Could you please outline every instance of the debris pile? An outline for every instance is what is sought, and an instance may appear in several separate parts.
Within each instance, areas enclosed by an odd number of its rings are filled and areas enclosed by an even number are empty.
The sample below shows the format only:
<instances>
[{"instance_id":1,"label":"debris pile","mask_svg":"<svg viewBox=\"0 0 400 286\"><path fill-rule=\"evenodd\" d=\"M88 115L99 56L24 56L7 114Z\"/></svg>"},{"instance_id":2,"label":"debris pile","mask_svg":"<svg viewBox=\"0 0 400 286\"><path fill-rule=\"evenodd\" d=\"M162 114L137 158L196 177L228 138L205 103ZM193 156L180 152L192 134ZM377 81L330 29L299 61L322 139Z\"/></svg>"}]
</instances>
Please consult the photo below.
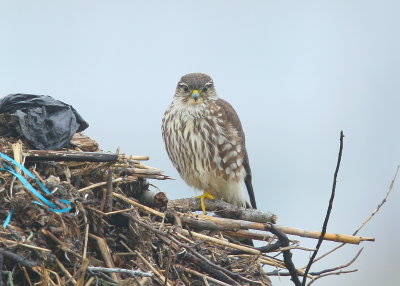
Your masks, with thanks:
<instances>
[{"instance_id":1,"label":"debris pile","mask_svg":"<svg viewBox=\"0 0 400 286\"><path fill-rule=\"evenodd\" d=\"M44 204L32 203L38 199L10 172L0 171L0 219L2 223L9 219L8 225L0 229L0 254L3 258L0 268L14 285L33 285L39 282L43 285L206 285L205 283L220 285L250 284L269 285L269 280L257 258L250 254L231 255L232 248L223 245L233 244L214 231L208 231L202 235L182 223L177 213L166 211L168 200L163 192L150 191L147 179L169 180L160 170L141 164L148 157L101 153L93 140L79 133L71 139L71 148L54 151L29 150L26 144L11 138L0 137L0 151L20 163L43 184L50 194L42 193L45 198L62 210L70 206L63 201L70 202L71 208L68 212L55 212ZM40 185L14 165L13 170L23 175L36 190L40 190ZM2 165L11 163L2 159Z\"/></svg>"}]
</instances>

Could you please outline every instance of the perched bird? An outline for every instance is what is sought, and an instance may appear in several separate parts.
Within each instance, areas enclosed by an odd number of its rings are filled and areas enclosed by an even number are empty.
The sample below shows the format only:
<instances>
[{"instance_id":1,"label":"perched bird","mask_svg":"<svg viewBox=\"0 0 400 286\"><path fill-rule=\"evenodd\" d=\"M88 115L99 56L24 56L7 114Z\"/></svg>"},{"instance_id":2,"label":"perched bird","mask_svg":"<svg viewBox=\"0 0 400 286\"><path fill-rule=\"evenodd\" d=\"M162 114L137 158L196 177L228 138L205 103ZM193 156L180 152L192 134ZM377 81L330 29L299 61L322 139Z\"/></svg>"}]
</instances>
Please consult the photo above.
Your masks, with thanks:
<instances>
[{"instance_id":1,"label":"perched bird","mask_svg":"<svg viewBox=\"0 0 400 286\"><path fill-rule=\"evenodd\" d=\"M252 207L256 209L256 203L252 185L252 176L245 144L245 136L238 116L232 106L226 101L218 97L211 77L201 73L192 73L183 76L178 83L173 101L165 113L162 122L162 133L168 155L180 175L187 184L204 192L200 197L202 210L205 212L204 198L212 199L217 198L239 206L250 207L243 196L242 187L243 180L246 185Z\"/></svg>"}]
</instances>

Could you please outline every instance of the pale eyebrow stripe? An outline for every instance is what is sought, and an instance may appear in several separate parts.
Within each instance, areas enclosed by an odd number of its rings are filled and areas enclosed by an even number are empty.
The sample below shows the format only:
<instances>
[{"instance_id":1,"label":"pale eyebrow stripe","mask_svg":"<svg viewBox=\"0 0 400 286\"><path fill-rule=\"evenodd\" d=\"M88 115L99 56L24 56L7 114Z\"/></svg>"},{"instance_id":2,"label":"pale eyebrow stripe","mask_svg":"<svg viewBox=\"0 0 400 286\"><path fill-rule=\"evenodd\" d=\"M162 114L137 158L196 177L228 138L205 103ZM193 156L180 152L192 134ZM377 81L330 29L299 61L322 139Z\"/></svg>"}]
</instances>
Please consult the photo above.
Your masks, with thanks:
<instances>
[{"instance_id":1,"label":"pale eyebrow stripe","mask_svg":"<svg viewBox=\"0 0 400 286\"><path fill-rule=\"evenodd\" d=\"M181 82L177 85L181 86L185 86L188 87L188 85L182 82Z\"/></svg>"}]
</instances>

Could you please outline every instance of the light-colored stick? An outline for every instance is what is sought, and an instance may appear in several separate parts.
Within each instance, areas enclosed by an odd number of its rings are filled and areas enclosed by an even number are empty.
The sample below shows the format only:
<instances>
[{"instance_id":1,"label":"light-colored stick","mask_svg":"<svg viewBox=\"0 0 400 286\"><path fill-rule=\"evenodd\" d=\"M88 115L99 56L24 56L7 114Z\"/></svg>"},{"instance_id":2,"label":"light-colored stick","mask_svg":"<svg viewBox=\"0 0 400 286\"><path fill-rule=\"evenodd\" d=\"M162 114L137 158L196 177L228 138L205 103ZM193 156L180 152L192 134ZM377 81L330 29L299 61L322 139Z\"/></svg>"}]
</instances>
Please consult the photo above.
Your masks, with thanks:
<instances>
[{"instance_id":1,"label":"light-colored stick","mask_svg":"<svg viewBox=\"0 0 400 286\"><path fill-rule=\"evenodd\" d=\"M106 216L115 214L131 211L135 209L132 208L127 208L129 209L125 209L108 212L104 213L102 213Z\"/></svg>"},{"instance_id":2,"label":"light-colored stick","mask_svg":"<svg viewBox=\"0 0 400 286\"><path fill-rule=\"evenodd\" d=\"M70 280L75 286L77 282L74 278L64 266L58 259L59 258L55 258L56 262L59 267Z\"/></svg>"},{"instance_id":3,"label":"light-colored stick","mask_svg":"<svg viewBox=\"0 0 400 286\"><path fill-rule=\"evenodd\" d=\"M85 286L90 286L93 282L95 279L94 277L90 277L86 283Z\"/></svg>"},{"instance_id":4,"label":"light-colored stick","mask_svg":"<svg viewBox=\"0 0 400 286\"><path fill-rule=\"evenodd\" d=\"M136 250L134 251L127 245L122 241L121 242L121 243L126 249L132 253L136 254L157 277L163 282L166 280L164 276L148 261L147 261L145 257L144 258L140 252ZM173 282L169 280L167 280L167 286L172 286L173 284Z\"/></svg>"},{"instance_id":5,"label":"light-colored stick","mask_svg":"<svg viewBox=\"0 0 400 286\"><path fill-rule=\"evenodd\" d=\"M20 242L12 241L14 240L9 240L4 238L0 238L0 242L4 242L9 243L16 245L21 246L32 249L37 250L48 252L52 252L50 251L52 250L44 248L31 245L25 244Z\"/></svg>"},{"instance_id":6,"label":"light-colored stick","mask_svg":"<svg viewBox=\"0 0 400 286\"><path fill-rule=\"evenodd\" d=\"M105 239L102 238L97 236L90 233L89 232L89 237L95 239L98 245L100 251L103 257L105 263L108 268L115 268L110 252L110 251L106 242ZM111 273L112 278L116 281L119 281L119 278L117 274L115 273Z\"/></svg>"},{"instance_id":7,"label":"light-colored stick","mask_svg":"<svg viewBox=\"0 0 400 286\"><path fill-rule=\"evenodd\" d=\"M196 276L197 276L204 279L204 278L208 280L213 283L223 286L230 286L230 284L228 284L219 280L213 278L203 274L191 269L184 267L183 269L184 271Z\"/></svg>"},{"instance_id":8,"label":"light-colored stick","mask_svg":"<svg viewBox=\"0 0 400 286\"><path fill-rule=\"evenodd\" d=\"M166 280L164 276L153 267L153 265L142 256L141 253L135 250L134 253L145 263L147 267L149 267L151 271L153 271L156 276L162 281L164 281ZM174 284L170 284L173 282L167 282L167 284L168 286L172 286Z\"/></svg>"},{"instance_id":9,"label":"light-colored stick","mask_svg":"<svg viewBox=\"0 0 400 286\"><path fill-rule=\"evenodd\" d=\"M85 258L84 257L80 271L80 275L77 281L77 286L83 286L84 282L84 281L88 267L89 263L89 259Z\"/></svg>"},{"instance_id":10,"label":"light-colored stick","mask_svg":"<svg viewBox=\"0 0 400 286\"><path fill-rule=\"evenodd\" d=\"M273 239L273 238L271 235L267 234L254 232L246 230L241 230L237 231L223 231L223 233L231 236L242 237L255 240L264 241L269 241Z\"/></svg>"},{"instance_id":11,"label":"light-colored stick","mask_svg":"<svg viewBox=\"0 0 400 286\"><path fill-rule=\"evenodd\" d=\"M22 164L23 153L22 148L22 143L19 139L16 143L12 144L12 147L14 160L20 164ZM21 172L20 168L16 167L15 166L15 171L20 174L21 174Z\"/></svg>"},{"instance_id":12,"label":"light-colored stick","mask_svg":"<svg viewBox=\"0 0 400 286\"><path fill-rule=\"evenodd\" d=\"M87 253L88 239L89 229L89 225L87 222L85 229L84 246L83 253L82 255L83 259L86 259Z\"/></svg>"},{"instance_id":13,"label":"light-colored stick","mask_svg":"<svg viewBox=\"0 0 400 286\"><path fill-rule=\"evenodd\" d=\"M32 286L33 285L31 281L28 273L26 269L26 267L22 266L22 267L26 281L28 282L29 286Z\"/></svg>"},{"instance_id":14,"label":"light-colored stick","mask_svg":"<svg viewBox=\"0 0 400 286\"><path fill-rule=\"evenodd\" d=\"M362 237L342 234L326 233L324 237L324 240L346 243L354 244L358 244L362 241L375 241L375 239L370 237ZM295 228L291 227L281 226L275 226L275 228L276 228L287 234L317 239L321 236L321 232L319 231L312 231Z\"/></svg>"},{"instance_id":15,"label":"light-colored stick","mask_svg":"<svg viewBox=\"0 0 400 286\"><path fill-rule=\"evenodd\" d=\"M235 224L238 228L245 229L266 230L266 226L264 223L260 223L241 220L237 220L226 218L222 218L205 215L196 215L197 217L209 220L217 223L226 224L231 223ZM374 238L367 237L363 237L341 234L326 233L324 239L327 240L346 243L354 244L358 244L362 241L374 241ZM313 231L305 230L297 228L275 225L273 226L286 234L317 239L319 239L321 232L319 231Z\"/></svg>"},{"instance_id":16,"label":"light-colored stick","mask_svg":"<svg viewBox=\"0 0 400 286\"><path fill-rule=\"evenodd\" d=\"M261 253L260 251L255 249L244 246L243 246L228 242L224 240L212 237L205 235L192 231L190 232L182 228L181 233L189 237L192 235L194 237L210 242L217 244L235 249L241 250L248 253L256 255L260 255Z\"/></svg>"},{"instance_id":17,"label":"light-colored stick","mask_svg":"<svg viewBox=\"0 0 400 286\"><path fill-rule=\"evenodd\" d=\"M139 270L134 270L118 268L112 268L98 267L90 266L89 265L88 270L93 271L97 271L111 273L124 273L129 274L133 276L148 277L153 277L154 274L150 272L143 272Z\"/></svg>"},{"instance_id":18,"label":"light-colored stick","mask_svg":"<svg viewBox=\"0 0 400 286\"><path fill-rule=\"evenodd\" d=\"M147 161L149 160L149 156L145 156L133 155L126 155L122 154L118 156L122 159L132 160L143 161Z\"/></svg>"},{"instance_id":19,"label":"light-colored stick","mask_svg":"<svg viewBox=\"0 0 400 286\"><path fill-rule=\"evenodd\" d=\"M165 214L155 210L149 207L143 205L135 201L117 193L113 192L112 194L113 196L122 200L134 206L138 207L147 212L151 214L153 214L162 218L166 217L165 216Z\"/></svg>"},{"instance_id":20,"label":"light-colored stick","mask_svg":"<svg viewBox=\"0 0 400 286\"><path fill-rule=\"evenodd\" d=\"M103 186L107 184L107 182L101 182L99 183L93 184L91 185L78 190L78 192L82 192L93 189L97 187ZM120 182L124 180L121 176L120 178L119 178L112 180L112 183Z\"/></svg>"}]
</instances>

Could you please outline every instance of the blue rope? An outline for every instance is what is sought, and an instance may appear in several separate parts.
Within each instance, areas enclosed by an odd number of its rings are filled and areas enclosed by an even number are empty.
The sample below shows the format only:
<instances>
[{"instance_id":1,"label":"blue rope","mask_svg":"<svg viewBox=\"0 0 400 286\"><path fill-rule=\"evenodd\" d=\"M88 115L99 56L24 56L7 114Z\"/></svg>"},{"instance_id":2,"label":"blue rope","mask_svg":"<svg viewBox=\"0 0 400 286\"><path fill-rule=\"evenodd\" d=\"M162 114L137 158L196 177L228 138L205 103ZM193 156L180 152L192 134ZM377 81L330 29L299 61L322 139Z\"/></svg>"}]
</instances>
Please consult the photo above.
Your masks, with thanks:
<instances>
[{"instance_id":1,"label":"blue rope","mask_svg":"<svg viewBox=\"0 0 400 286\"><path fill-rule=\"evenodd\" d=\"M12 209L9 213L6 219L3 224L3 228L5 228L9 223L14 212L14 209Z\"/></svg>"},{"instance_id":2,"label":"blue rope","mask_svg":"<svg viewBox=\"0 0 400 286\"><path fill-rule=\"evenodd\" d=\"M71 209L71 206L63 209L60 209L54 204L48 200L27 181L22 175L18 173L11 167L5 163L0 163L1 168L0 169L1 170L8 172L14 175L25 187L28 190L39 200L37 201L33 201L33 203L43 206L45 206L50 210L54 212L62 213L67 212ZM38 184L41 190L42 190L47 194L52 194L32 173L23 166L11 158L0 152L0 157L13 165L14 165L21 169L23 173L24 173ZM4 223L3 228L7 226L11 219L14 210L11 210ZM71 202L67 201L68 200L61 199L62 202L68 205L71 205Z\"/></svg>"}]
</instances>

